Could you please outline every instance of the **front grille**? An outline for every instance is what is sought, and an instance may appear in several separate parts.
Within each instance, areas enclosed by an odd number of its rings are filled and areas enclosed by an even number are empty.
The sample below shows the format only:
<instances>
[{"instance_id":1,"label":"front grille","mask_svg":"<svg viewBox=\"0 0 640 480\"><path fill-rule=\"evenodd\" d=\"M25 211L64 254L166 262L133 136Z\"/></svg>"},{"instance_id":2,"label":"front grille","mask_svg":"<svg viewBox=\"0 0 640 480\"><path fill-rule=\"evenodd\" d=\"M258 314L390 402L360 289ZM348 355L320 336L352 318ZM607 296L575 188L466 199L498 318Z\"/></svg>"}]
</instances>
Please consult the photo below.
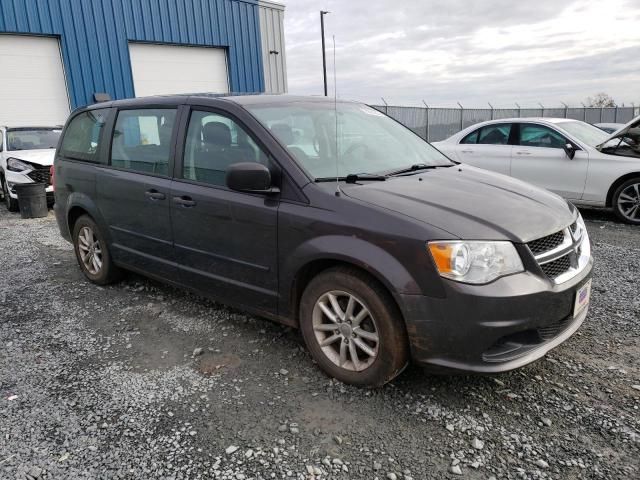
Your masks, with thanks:
<instances>
[{"instance_id":1,"label":"front grille","mask_svg":"<svg viewBox=\"0 0 640 480\"><path fill-rule=\"evenodd\" d=\"M527 244L534 255L536 255L555 249L563 243L565 237L563 230L555 233L539 239L532 241Z\"/></svg>"},{"instance_id":2,"label":"front grille","mask_svg":"<svg viewBox=\"0 0 640 480\"><path fill-rule=\"evenodd\" d=\"M571 267L571 260L568 254L558 259L545 264L541 265L541 268L545 274L549 277L553 279L567 272Z\"/></svg>"},{"instance_id":3,"label":"front grille","mask_svg":"<svg viewBox=\"0 0 640 480\"><path fill-rule=\"evenodd\" d=\"M42 183L48 186L51 185L50 167L39 166L34 170L27 175L37 183Z\"/></svg>"}]
</instances>

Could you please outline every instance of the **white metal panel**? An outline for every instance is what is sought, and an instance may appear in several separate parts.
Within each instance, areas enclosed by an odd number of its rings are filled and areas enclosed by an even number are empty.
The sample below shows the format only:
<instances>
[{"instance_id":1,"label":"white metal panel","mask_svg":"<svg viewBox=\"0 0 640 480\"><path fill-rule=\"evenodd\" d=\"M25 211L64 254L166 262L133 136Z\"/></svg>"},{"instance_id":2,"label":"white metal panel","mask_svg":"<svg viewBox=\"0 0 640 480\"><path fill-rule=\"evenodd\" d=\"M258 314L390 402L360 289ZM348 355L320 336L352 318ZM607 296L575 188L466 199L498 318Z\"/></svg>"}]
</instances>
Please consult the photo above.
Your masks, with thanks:
<instances>
[{"instance_id":1,"label":"white metal panel","mask_svg":"<svg viewBox=\"0 0 640 480\"><path fill-rule=\"evenodd\" d=\"M135 93L137 97L155 95L189 93L229 93L226 51L220 48L197 47L138 43L130 43L129 48Z\"/></svg>"},{"instance_id":2,"label":"white metal panel","mask_svg":"<svg viewBox=\"0 0 640 480\"><path fill-rule=\"evenodd\" d=\"M14 126L25 126L34 125L43 126L64 124L69 112L69 100L58 40L58 38L20 35L4 35L0 36L0 124Z\"/></svg>"},{"instance_id":3,"label":"white metal panel","mask_svg":"<svg viewBox=\"0 0 640 480\"><path fill-rule=\"evenodd\" d=\"M288 88L287 83L285 46L284 33L284 6L276 3L263 0L259 2L260 10L260 25L265 84L265 93L286 93Z\"/></svg>"}]
</instances>

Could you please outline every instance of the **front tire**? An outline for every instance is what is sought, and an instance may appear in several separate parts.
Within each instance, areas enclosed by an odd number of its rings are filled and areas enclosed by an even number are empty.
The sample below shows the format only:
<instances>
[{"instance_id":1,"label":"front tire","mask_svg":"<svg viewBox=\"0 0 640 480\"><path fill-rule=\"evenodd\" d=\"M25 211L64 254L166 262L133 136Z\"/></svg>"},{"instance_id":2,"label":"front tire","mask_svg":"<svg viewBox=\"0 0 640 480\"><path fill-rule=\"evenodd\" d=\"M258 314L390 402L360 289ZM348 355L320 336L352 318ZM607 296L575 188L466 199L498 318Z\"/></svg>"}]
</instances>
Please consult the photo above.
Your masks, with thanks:
<instances>
[{"instance_id":1,"label":"front tire","mask_svg":"<svg viewBox=\"0 0 640 480\"><path fill-rule=\"evenodd\" d=\"M613 196L613 209L618 218L624 222L635 225L640 225L640 177L636 177L628 180L618 187Z\"/></svg>"},{"instance_id":2,"label":"front tire","mask_svg":"<svg viewBox=\"0 0 640 480\"><path fill-rule=\"evenodd\" d=\"M408 340L404 323L398 308L389 293L373 279L355 269L339 267L321 273L309 283L302 296L300 308L300 328L306 344L313 358L327 374L345 383L361 386L375 387L383 385L393 379L407 366L409 358Z\"/></svg>"},{"instance_id":3,"label":"front tire","mask_svg":"<svg viewBox=\"0 0 640 480\"><path fill-rule=\"evenodd\" d=\"M7 183L4 178L2 182L2 187L5 204L6 207L9 212L15 212L19 211L19 205L18 200L11 197Z\"/></svg>"},{"instance_id":4,"label":"front tire","mask_svg":"<svg viewBox=\"0 0 640 480\"><path fill-rule=\"evenodd\" d=\"M82 215L76 222L73 229L73 241L76 257L79 265L85 276L92 282L99 285L106 285L115 282L121 278L121 271L113 262L104 237L98 226L90 216L86 215Z\"/></svg>"}]
</instances>

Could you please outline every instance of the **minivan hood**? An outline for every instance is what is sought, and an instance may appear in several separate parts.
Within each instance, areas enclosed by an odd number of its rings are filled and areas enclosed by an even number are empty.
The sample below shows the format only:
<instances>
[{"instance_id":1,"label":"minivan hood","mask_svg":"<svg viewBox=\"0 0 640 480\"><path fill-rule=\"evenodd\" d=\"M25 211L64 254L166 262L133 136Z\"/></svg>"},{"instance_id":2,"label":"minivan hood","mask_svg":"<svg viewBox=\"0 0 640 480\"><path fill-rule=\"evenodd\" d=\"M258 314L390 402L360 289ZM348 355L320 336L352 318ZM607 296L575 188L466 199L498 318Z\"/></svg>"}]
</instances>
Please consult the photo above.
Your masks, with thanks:
<instances>
[{"instance_id":1,"label":"minivan hood","mask_svg":"<svg viewBox=\"0 0 640 480\"><path fill-rule=\"evenodd\" d=\"M474 240L507 240L524 243L557 232L572 223L575 217L574 208L559 196L545 190L507 176L464 165L458 165L446 168L439 168L408 176L391 178L386 181L342 186L343 193L355 199L398 212L437 227L463 239Z\"/></svg>"},{"instance_id":2,"label":"minivan hood","mask_svg":"<svg viewBox=\"0 0 640 480\"><path fill-rule=\"evenodd\" d=\"M6 158L13 158L44 166L49 166L53 165L55 154L55 149L37 149L33 150L15 150L6 152Z\"/></svg>"},{"instance_id":3,"label":"minivan hood","mask_svg":"<svg viewBox=\"0 0 640 480\"><path fill-rule=\"evenodd\" d=\"M604 141L595 147L599 150L608 142L614 139L627 135L631 129L635 129L640 128L640 116L637 116L623 127L619 130L613 133Z\"/></svg>"}]
</instances>

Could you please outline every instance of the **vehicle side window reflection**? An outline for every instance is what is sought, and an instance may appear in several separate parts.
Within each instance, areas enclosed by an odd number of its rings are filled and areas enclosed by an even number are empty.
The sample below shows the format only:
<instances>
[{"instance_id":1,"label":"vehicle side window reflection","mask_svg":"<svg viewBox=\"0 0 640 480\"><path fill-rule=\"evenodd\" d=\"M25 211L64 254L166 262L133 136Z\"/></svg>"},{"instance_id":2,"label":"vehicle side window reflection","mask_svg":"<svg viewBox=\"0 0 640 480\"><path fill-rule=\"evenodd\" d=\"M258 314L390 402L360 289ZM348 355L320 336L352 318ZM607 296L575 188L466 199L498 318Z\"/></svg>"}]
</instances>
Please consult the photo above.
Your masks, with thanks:
<instances>
[{"instance_id":1,"label":"vehicle side window reflection","mask_svg":"<svg viewBox=\"0 0 640 480\"><path fill-rule=\"evenodd\" d=\"M267 156L241 126L229 118L222 115L201 111L193 111L189 123L185 146L182 178L215 185L225 185L225 173L231 164L243 162L257 162L268 166L269 161Z\"/></svg>"},{"instance_id":2,"label":"vehicle side window reflection","mask_svg":"<svg viewBox=\"0 0 640 480\"><path fill-rule=\"evenodd\" d=\"M532 147L555 148L561 149L569 142L566 138L554 130L545 126L532 124L522 124L520 127L520 136L519 143L521 146Z\"/></svg>"},{"instance_id":3,"label":"vehicle side window reflection","mask_svg":"<svg viewBox=\"0 0 640 480\"><path fill-rule=\"evenodd\" d=\"M489 125L481 128L477 144L502 145L506 145L508 144L511 128L511 124L499 124L495 125Z\"/></svg>"}]
</instances>

